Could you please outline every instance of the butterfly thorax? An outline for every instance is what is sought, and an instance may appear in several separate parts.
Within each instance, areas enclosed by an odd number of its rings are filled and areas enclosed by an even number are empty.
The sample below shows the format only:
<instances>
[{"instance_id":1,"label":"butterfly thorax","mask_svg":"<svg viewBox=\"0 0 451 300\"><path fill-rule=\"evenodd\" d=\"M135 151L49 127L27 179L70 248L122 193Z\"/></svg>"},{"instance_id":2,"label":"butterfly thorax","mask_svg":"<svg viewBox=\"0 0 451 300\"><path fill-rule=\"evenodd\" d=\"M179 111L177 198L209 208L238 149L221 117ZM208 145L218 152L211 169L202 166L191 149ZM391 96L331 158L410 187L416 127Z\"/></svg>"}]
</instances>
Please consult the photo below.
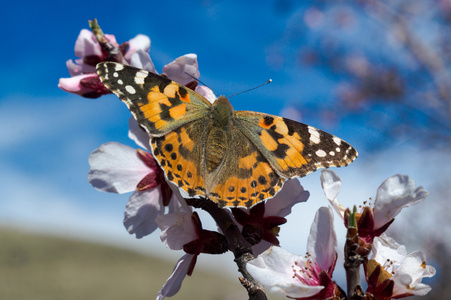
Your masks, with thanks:
<instances>
[{"instance_id":1,"label":"butterfly thorax","mask_svg":"<svg viewBox=\"0 0 451 300\"><path fill-rule=\"evenodd\" d=\"M205 153L207 170L209 173L215 170L223 160L226 153L225 152L227 148L227 132L233 120L234 111L228 99L221 95L214 103L212 107L210 128L207 140Z\"/></svg>"}]
</instances>

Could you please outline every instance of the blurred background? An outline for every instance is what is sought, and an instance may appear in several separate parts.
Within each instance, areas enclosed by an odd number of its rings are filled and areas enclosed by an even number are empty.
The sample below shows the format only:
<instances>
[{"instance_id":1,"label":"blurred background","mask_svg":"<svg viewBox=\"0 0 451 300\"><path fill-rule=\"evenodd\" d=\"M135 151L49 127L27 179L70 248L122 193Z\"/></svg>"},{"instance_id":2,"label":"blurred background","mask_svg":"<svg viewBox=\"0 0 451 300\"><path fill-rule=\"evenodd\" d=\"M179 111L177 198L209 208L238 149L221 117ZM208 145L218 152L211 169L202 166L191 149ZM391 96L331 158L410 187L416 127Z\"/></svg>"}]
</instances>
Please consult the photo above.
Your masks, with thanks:
<instances>
[{"instance_id":1,"label":"blurred background","mask_svg":"<svg viewBox=\"0 0 451 300\"><path fill-rule=\"evenodd\" d=\"M253 87L271 78L272 84L230 99L236 110L251 110L280 115L326 130L348 141L359 151L359 157L350 167L335 170L344 182L338 199L348 207L375 197L378 186L388 177L398 173L409 175L429 192L428 198L417 206L403 210L388 232L407 247L408 253L423 249L438 275L426 282L434 288L424 299L445 299L450 293L450 202L451 176L450 158L451 128L451 0L341 1L337 0L205 1L116 1L38 2L26 1L3 3L0 21L2 30L0 112L0 299L152 299L170 274L175 263L184 254L166 250L159 240L158 232L139 240L128 234L122 224L123 214L129 195L104 194L93 189L87 181L89 154L103 143L114 141L137 147L127 138L129 111L113 94L92 100L69 94L57 88L58 78L69 77L65 62L74 58L74 43L81 29L88 28L88 21L96 18L105 33L114 34L120 44L141 33L149 36L152 41L150 55L158 71L182 54L197 53L201 79L219 95L230 95ZM194 275L186 279L176 299L246 299L244 289L238 287L236 266L231 255L214 256L200 256ZM308 232L316 209L328 205L320 186L319 171L300 180L311 195L309 201L296 207L280 231L281 246L292 252L304 256ZM345 288L344 273L340 260L333 278ZM336 220L341 250L345 233L342 224ZM203 214L205 228L214 224Z\"/></svg>"}]
</instances>

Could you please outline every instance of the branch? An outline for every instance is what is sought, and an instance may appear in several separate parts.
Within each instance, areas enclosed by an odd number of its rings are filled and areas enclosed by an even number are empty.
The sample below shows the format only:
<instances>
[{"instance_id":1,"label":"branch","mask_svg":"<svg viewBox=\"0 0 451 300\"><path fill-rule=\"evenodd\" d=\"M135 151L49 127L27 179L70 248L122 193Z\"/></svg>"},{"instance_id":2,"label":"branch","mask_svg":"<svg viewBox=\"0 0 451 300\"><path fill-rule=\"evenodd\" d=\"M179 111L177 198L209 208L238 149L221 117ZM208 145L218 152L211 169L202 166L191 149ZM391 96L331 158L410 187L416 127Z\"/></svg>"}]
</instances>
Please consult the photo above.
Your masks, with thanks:
<instances>
[{"instance_id":1,"label":"branch","mask_svg":"<svg viewBox=\"0 0 451 300\"><path fill-rule=\"evenodd\" d=\"M254 258L250 244L245 240L236 224L233 221L230 215L226 209L220 207L212 201L205 199L190 198L185 200L188 204L196 208L201 208L210 214L214 219L228 241L228 247L235 257L235 262L238 266L238 270L244 277L239 279L242 285L246 288L250 300L266 300L267 298L263 288L248 272L246 268L246 263Z\"/></svg>"},{"instance_id":2,"label":"branch","mask_svg":"<svg viewBox=\"0 0 451 300\"><path fill-rule=\"evenodd\" d=\"M359 248L359 238L355 215L356 211L356 206L352 214L348 209L345 213L345 218L347 218L347 230L348 228L346 239L344 252L345 258L344 267L346 271L347 287L347 291L348 299L353 300L359 300L363 299L364 295L360 283L360 266L364 260L358 252Z\"/></svg>"}]
</instances>

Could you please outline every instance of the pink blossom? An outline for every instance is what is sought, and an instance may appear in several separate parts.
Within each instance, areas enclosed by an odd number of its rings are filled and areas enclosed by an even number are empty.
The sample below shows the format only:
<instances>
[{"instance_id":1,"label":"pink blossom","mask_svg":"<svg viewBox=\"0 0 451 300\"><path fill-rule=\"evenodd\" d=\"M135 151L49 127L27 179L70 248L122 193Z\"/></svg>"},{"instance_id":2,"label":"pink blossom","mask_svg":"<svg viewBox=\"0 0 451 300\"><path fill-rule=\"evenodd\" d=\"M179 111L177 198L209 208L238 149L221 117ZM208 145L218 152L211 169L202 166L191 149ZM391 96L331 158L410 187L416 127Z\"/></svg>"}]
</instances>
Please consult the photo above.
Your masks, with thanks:
<instances>
[{"instance_id":1,"label":"pink blossom","mask_svg":"<svg viewBox=\"0 0 451 300\"><path fill-rule=\"evenodd\" d=\"M374 239L372 257L364 264L366 277L368 282L368 292L372 294L379 300L399 298L416 295L421 296L426 295L431 289L431 287L421 282L423 278L435 276L436 270L431 266L426 264L426 256L422 251L416 251L407 255L406 247L397 243L394 239L382 234L381 236Z\"/></svg>"},{"instance_id":2,"label":"pink blossom","mask_svg":"<svg viewBox=\"0 0 451 300\"><path fill-rule=\"evenodd\" d=\"M187 274L191 264L193 260L197 256L190 254L185 254L177 263L171 275L166 282L161 290L157 294L156 300L161 300L167 297L171 297L177 293L180 289L183 281Z\"/></svg>"},{"instance_id":3,"label":"pink blossom","mask_svg":"<svg viewBox=\"0 0 451 300\"><path fill-rule=\"evenodd\" d=\"M79 57L74 61L69 59L66 63L68 69L71 76L70 78L60 78L58 87L67 92L73 93L88 98L96 98L111 92L103 86L98 78L95 68L97 63L111 59L109 54L103 49L93 33L86 29L82 29L76 41L74 50L75 56ZM150 46L150 39L144 35L139 35L127 42L121 45L118 44L114 35L105 34L104 36L111 45L119 49L124 57L124 61L119 61L129 64L134 63L138 67L151 71L155 69L148 53Z\"/></svg>"},{"instance_id":4,"label":"pink blossom","mask_svg":"<svg viewBox=\"0 0 451 300\"><path fill-rule=\"evenodd\" d=\"M227 242L224 236L219 233L202 229L202 225L199 217L196 212L191 213L191 207L186 207L184 212L168 214L159 216L156 220L161 231L160 237L163 243L169 248L175 250L183 249L186 253L177 264L173 272L157 296L157 299L162 299L165 297L169 297L177 293L181 286L183 280L186 275L191 275L194 269L198 257L200 253L221 254L227 251Z\"/></svg>"},{"instance_id":5,"label":"pink blossom","mask_svg":"<svg viewBox=\"0 0 451 300\"><path fill-rule=\"evenodd\" d=\"M183 85L185 85L194 80L198 79L200 75L198 67L197 56L196 54L187 54L180 57L168 64L163 67L163 73L169 78Z\"/></svg>"},{"instance_id":6,"label":"pink blossom","mask_svg":"<svg viewBox=\"0 0 451 300\"><path fill-rule=\"evenodd\" d=\"M300 299L306 298L315 299L325 299L336 295L336 284L331 280L337 258L336 249L337 243L336 236L333 225L333 214L330 208L325 207L321 207L317 212L311 227L307 245L307 253L306 257L293 254L279 247L273 246L264 252L255 259L247 263L247 269L252 276L263 285L270 288L272 292L280 293L288 297Z\"/></svg>"},{"instance_id":7,"label":"pink blossom","mask_svg":"<svg viewBox=\"0 0 451 300\"><path fill-rule=\"evenodd\" d=\"M367 243L371 243L373 238L383 233L393 221L403 208L414 205L424 200L428 193L421 187L416 187L415 181L408 176L397 174L386 179L379 187L377 191L376 199L372 208L370 205L364 205L361 210L357 218L359 234L360 238L363 238ZM323 170L321 173L321 182L325 195L339 216L344 219L345 208L338 202L338 195L341 185L341 180L336 173L330 170Z\"/></svg>"}]
</instances>

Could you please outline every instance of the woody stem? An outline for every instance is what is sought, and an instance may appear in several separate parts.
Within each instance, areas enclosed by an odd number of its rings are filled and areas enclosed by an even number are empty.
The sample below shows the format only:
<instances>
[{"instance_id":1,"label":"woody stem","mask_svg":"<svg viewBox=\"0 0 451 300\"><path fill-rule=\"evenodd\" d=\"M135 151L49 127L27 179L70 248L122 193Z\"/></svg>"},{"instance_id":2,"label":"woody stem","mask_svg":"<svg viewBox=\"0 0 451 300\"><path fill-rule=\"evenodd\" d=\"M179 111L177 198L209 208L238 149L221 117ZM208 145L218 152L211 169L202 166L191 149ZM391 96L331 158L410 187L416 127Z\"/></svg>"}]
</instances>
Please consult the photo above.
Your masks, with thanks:
<instances>
[{"instance_id":1,"label":"woody stem","mask_svg":"<svg viewBox=\"0 0 451 300\"><path fill-rule=\"evenodd\" d=\"M233 221L226 209L221 208L215 203L206 199L201 199L191 198L186 200L188 204L196 208L200 208L208 212L214 219L228 241L228 249L234 254L236 263L239 271L243 276L240 280L241 284L246 288L250 300L266 300L267 298L263 288L248 272L246 268L246 263L254 258L250 244L243 237L239 229Z\"/></svg>"}]
</instances>

